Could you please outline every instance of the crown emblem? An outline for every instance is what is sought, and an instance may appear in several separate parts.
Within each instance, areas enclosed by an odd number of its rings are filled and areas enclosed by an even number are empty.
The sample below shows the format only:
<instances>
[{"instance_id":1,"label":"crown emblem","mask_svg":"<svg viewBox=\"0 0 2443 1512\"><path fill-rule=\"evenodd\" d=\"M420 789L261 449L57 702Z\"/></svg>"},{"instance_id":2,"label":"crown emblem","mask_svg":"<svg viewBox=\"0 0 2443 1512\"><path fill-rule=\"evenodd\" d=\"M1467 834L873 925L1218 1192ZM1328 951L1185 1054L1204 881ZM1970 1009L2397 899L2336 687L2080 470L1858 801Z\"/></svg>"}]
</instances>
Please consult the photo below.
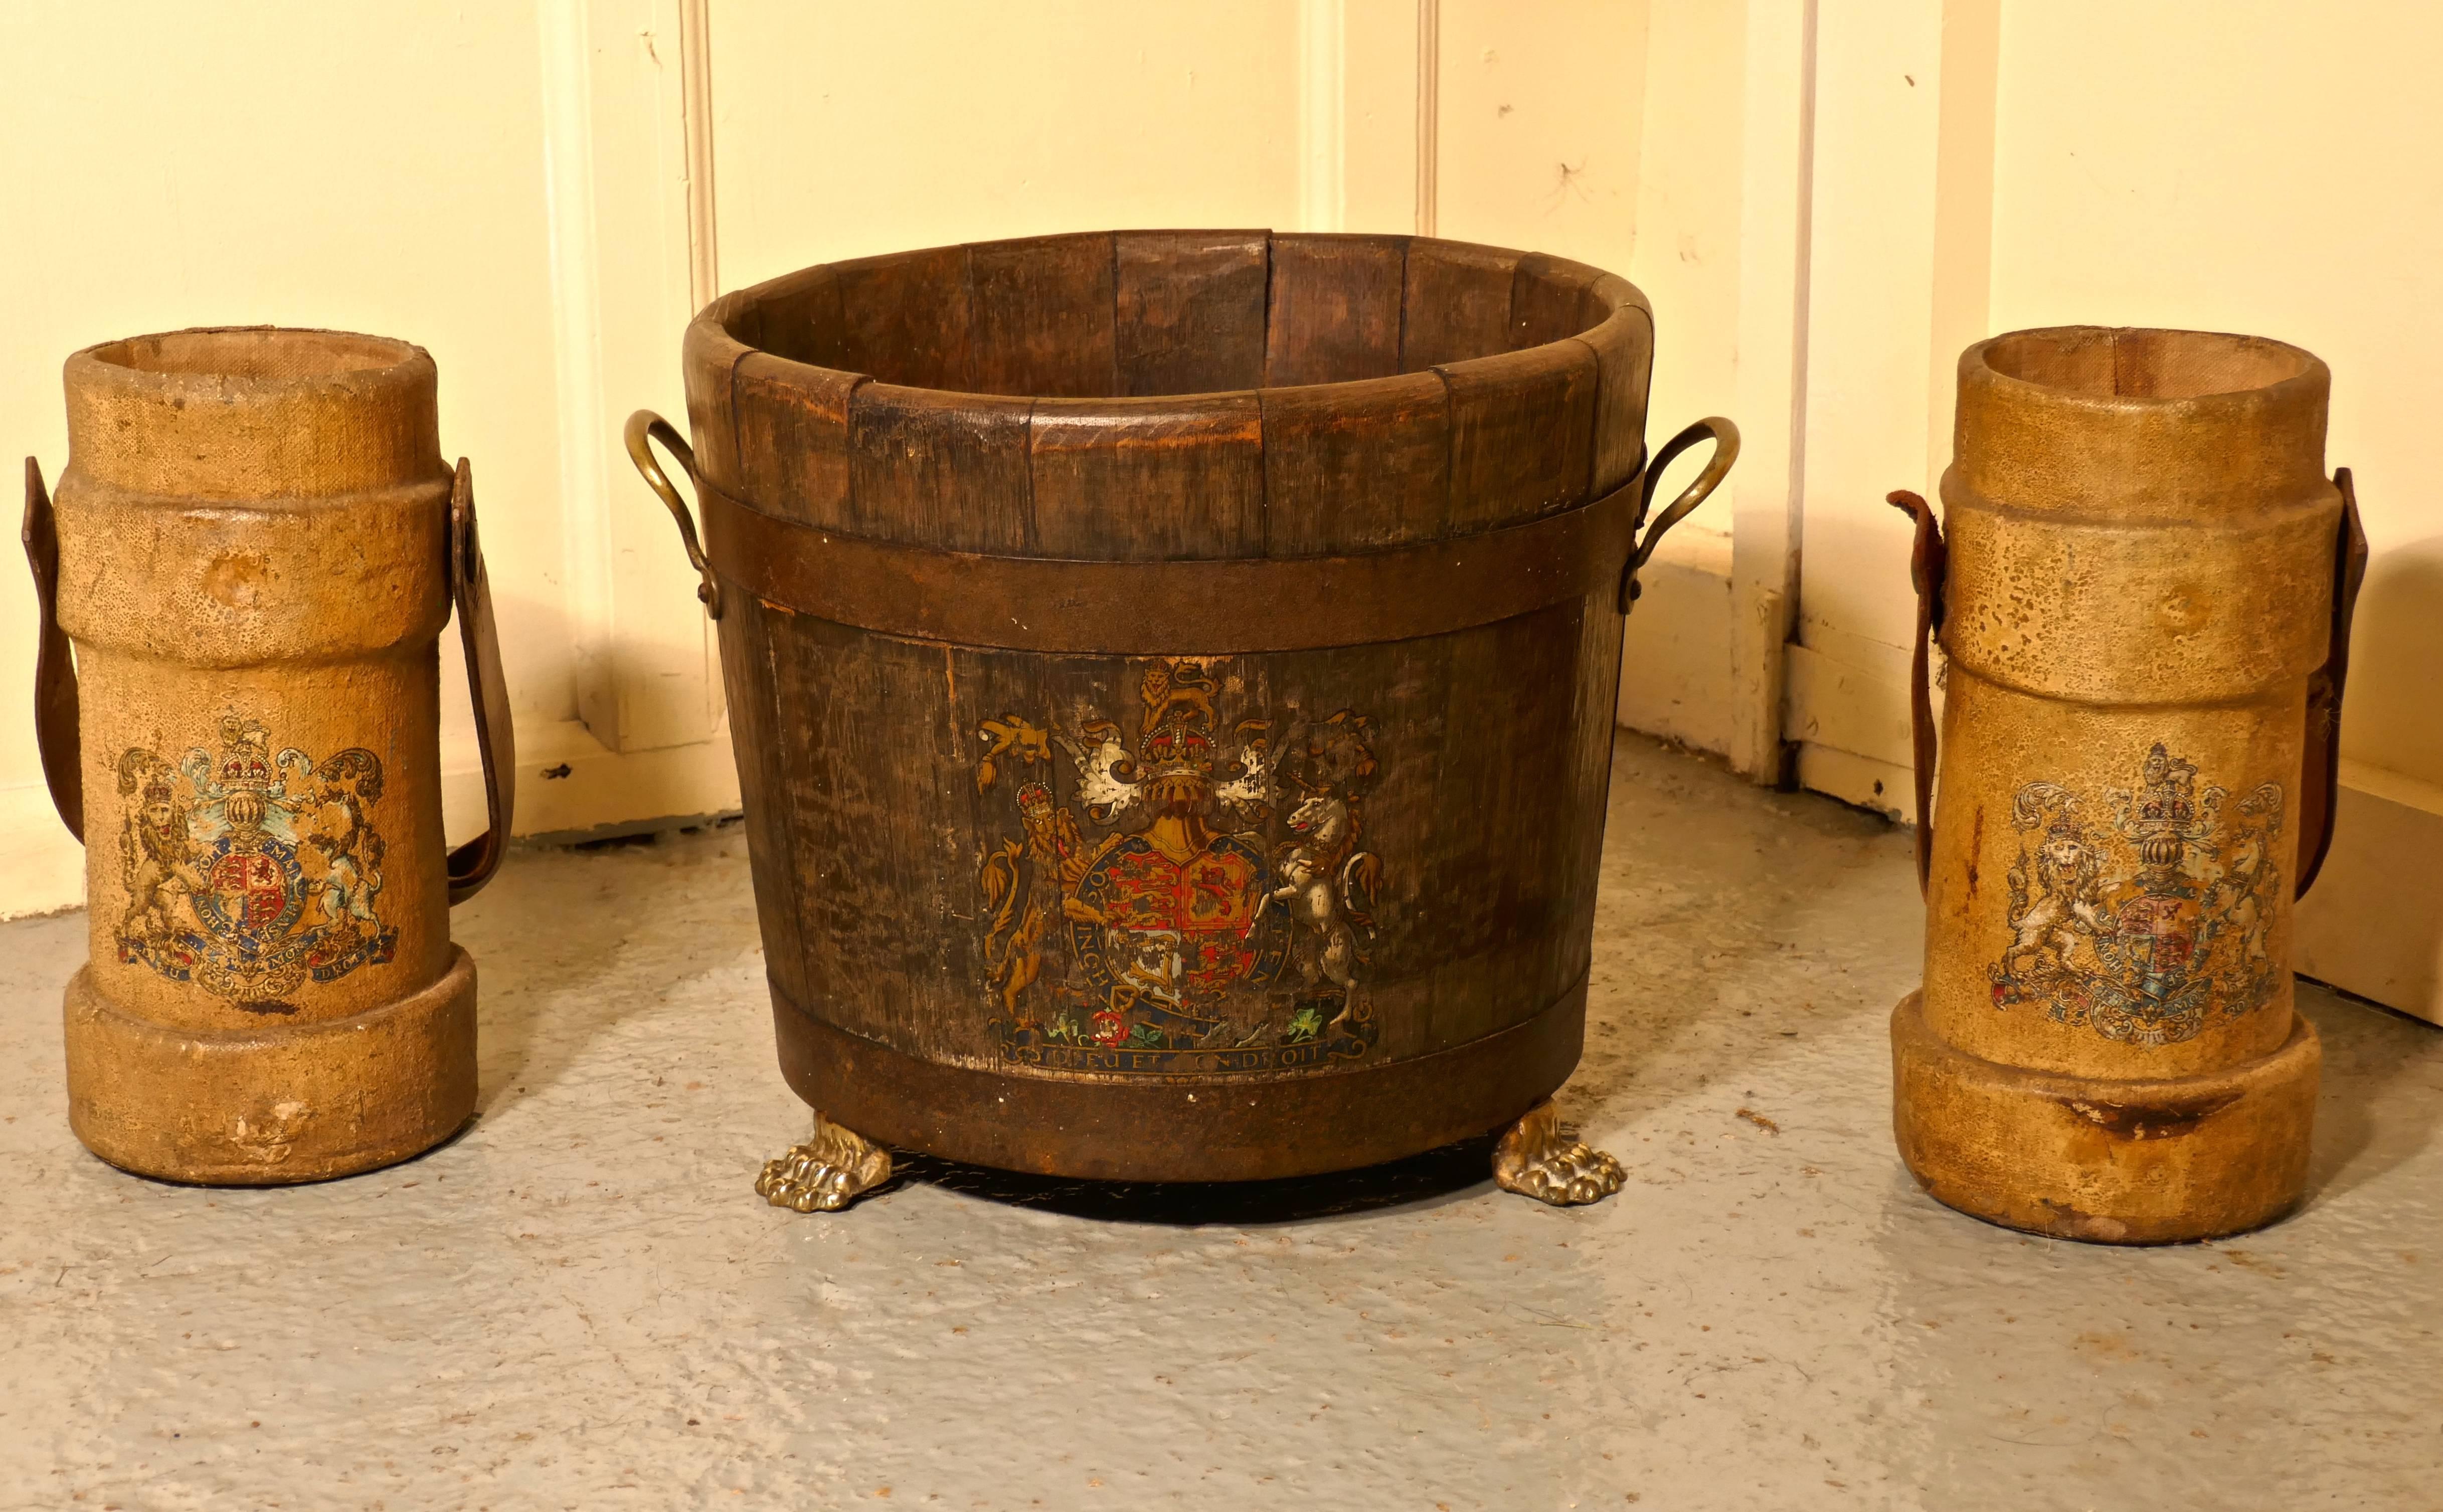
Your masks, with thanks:
<instances>
[{"instance_id":1,"label":"crown emblem","mask_svg":"<svg viewBox=\"0 0 2443 1512\"><path fill-rule=\"evenodd\" d=\"M2024 836L2007 876L2011 940L1988 969L1993 1005L2002 1011L2023 1003L2039 1004L2055 1023L2083 1027L2109 1040L2147 1047L2192 1040L2214 1020L2250 1013L2269 1000L2283 971L2268 941L2271 899L2281 895L2280 865L2272 845L2282 831L2284 793L2279 783L2261 782L2232 806L2231 790L2209 781L2198 765L2158 740L2136 762L2131 786L2104 790L2114 816L2110 827L2080 828L2074 822L2081 795L2057 782L2021 784L2012 798L2012 824ZM2074 829L2076 854L2055 848Z\"/></svg>"},{"instance_id":2,"label":"crown emblem","mask_svg":"<svg viewBox=\"0 0 2443 1512\"><path fill-rule=\"evenodd\" d=\"M219 721L223 754L217 769L220 787L230 792L246 791L260 794L267 793L274 785L275 772L268 744L268 734L263 724L226 713Z\"/></svg>"},{"instance_id":3,"label":"crown emblem","mask_svg":"<svg viewBox=\"0 0 2443 1512\"><path fill-rule=\"evenodd\" d=\"M2199 825L2195 785L2197 769L2192 761L2171 756L2163 742L2154 743L2143 762L2133 827L2141 861L2152 867L2173 867L2183 860L2190 845L2211 832L2211 825Z\"/></svg>"},{"instance_id":4,"label":"crown emblem","mask_svg":"<svg viewBox=\"0 0 2443 1512\"><path fill-rule=\"evenodd\" d=\"M1144 758L1159 774L1165 771L1210 771L1215 716L1213 699L1214 685L1206 667L1184 658L1176 663L1156 662L1144 672L1140 692L1146 710L1140 743Z\"/></svg>"}]
</instances>

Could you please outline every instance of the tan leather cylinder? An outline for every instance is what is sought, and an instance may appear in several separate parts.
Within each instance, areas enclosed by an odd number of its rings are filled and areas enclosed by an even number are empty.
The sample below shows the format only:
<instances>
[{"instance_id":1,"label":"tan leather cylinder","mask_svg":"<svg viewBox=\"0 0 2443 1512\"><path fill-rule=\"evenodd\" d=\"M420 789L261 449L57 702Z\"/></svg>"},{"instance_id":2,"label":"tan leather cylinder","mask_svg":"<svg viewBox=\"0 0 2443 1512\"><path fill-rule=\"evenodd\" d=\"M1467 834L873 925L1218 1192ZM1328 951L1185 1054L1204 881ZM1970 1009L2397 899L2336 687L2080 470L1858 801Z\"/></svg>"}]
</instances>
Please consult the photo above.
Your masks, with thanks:
<instances>
[{"instance_id":1,"label":"tan leather cylinder","mask_svg":"<svg viewBox=\"0 0 2443 1512\"><path fill-rule=\"evenodd\" d=\"M2293 1006L2290 946L2308 684L2327 655L2341 495L2323 471L2329 372L2305 351L2258 338L2185 332L2066 328L1996 337L1962 355L1954 464L1941 483L1950 554L1941 644L1949 659L1932 842L1924 988L1895 1013L1896 1125L1903 1158L1938 1199L1998 1223L2073 1238L2139 1243L2206 1237L2261 1225L2295 1203L2305 1179L2320 1049Z\"/></svg>"},{"instance_id":2,"label":"tan leather cylinder","mask_svg":"<svg viewBox=\"0 0 2443 1512\"><path fill-rule=\"evenodd\" d=\"M76 644L91 957L66 993L69 1108L77 1135L103 1159L148 1175L247 1186L316 1179L385 1165L431 1147L468 1118L475 1092L473 966L450 939L438 748L438 636L450 615L450 474L438 447L434 364L422 350L395 340L334 333L253 328L184 332L106 344L75 354L64 368L71 456L57 491L60 623Z\"/></svg>"}]
</instances>

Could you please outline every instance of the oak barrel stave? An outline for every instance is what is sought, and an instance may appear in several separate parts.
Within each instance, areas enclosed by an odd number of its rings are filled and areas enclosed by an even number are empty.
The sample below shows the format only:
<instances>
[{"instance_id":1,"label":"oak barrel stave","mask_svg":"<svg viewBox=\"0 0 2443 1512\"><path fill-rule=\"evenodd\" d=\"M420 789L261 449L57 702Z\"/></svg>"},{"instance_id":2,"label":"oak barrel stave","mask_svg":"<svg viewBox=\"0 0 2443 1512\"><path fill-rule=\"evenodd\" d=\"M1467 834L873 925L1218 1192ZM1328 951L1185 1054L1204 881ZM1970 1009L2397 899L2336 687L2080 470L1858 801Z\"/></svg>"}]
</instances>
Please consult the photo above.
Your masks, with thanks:
<instances>
[{"instance_id":1,"label":"oak barrel stave","mask_svg":"<svg viewBox=\"0 0 2443 1512\"><path fill-rule=\"evenodd\" d=\"M1115 387L1115 252L1110 232L981 244L969 247L973 345L971 386L983 392L1065 397L1111 395Z\"/></svg>"},{"instance_id":2,"label":"oak barrel stave","mask_svg":"<svg viewBox=\"0 0 2443 1512\"><path fill-rule=\"evenodd\" d=\"M1577 700L1547 693L1600 682L1617 666L1572 603L1445 637L1251 658L1246 689L1230 703L1323 720L1339 711L1338 689L1367 688L1372 696L1376 771L1366 811L1368 832L1432 837L1386 874L1368 988L1385 1023L1385 1053L1415 1053L1503 1025L1552 1002L1584 973L1584 947L1559 938L1593 881L1581 839L1591 751L1608 751L1608 731L1578 720ZM741 766L753 843L773 840L772 863L789 857L806 1001L822 1001L839 1027L984 1066L993 1053L979 1021L956 1013L903 1018L909 981L964 982L978 972L975 933L945 921L976 917L973 836L991 831L1008 795L976 790L974 728L1011 710L1115 704L1141 660L984 650L889 637L770 609L741 593L754 608L722 623L736 702L790 711L777 758ZM1057 769L1048 778L1056 803L1076 803L1073 774Z\"/></svg>"},{"instance_id":3,"label":"oak barrel stave","mask_svg":"<svg viewBox=\"0 0 2443 1512\"><path fill-rule=\"evenodd\" d=\"M1262 384L1270 260L1269 232L1258 231L1146 231L1114 233L1115 326L1114 339L1117 393L1128 396L1181 395L1257 389Z\"/></svg>"},{"instance_id":4,"label":"oak barrel stave","mask_svg":"<svg viewBox=\"0 0 2443 1512\"><path fill-rule=\"evenodd\" d=\"M1257 395L1242 392L1138 399L1037 400L1030 425L1030 489L1036 550L1043 556L1070 559L1175 560L1220 559L1264 556L1265 483L1262 415Z\"/></svg>"},{"instance_id":5,"label":"oak barrel stave","mask_svg":"<svg viewBox=\"0 0 2443 1512\"><path fill-rule=\"evenodd\" d=\"M1420 237L1410 241L1404 275L1401 371L1414 373L1510 349L1513 293L1516 268L1523 254L1512 250Z\"/></svg>"}]
</instances>

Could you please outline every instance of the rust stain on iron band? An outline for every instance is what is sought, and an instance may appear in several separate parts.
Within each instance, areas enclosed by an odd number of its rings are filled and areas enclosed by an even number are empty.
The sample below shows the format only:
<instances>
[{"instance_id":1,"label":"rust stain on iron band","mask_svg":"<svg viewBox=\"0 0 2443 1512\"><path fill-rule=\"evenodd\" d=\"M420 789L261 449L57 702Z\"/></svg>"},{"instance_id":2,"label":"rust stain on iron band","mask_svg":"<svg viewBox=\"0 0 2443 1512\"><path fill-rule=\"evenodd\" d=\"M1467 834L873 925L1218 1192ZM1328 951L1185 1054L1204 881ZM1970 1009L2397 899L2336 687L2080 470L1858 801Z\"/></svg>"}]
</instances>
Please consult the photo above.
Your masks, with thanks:
<instances>
[{"instance_id":1,"label":"rust stain on iron band","mask_svg":"<svg viewBox=\"0 0 2443 1512\"><path fill-rule=\"evenodd\" d=\"M702 490L708 557L720 574L768 604L892 637L1017 650L1131 655L1271 652L1408 640L1491 624L1572 599L1615 591L1633 546L1641 477L1589 504L1505 529L1350 556L1152 561L1111 561L1019 557L937 550L822 530L772 517L708 485Z\"/></svg>"}]
</instances>

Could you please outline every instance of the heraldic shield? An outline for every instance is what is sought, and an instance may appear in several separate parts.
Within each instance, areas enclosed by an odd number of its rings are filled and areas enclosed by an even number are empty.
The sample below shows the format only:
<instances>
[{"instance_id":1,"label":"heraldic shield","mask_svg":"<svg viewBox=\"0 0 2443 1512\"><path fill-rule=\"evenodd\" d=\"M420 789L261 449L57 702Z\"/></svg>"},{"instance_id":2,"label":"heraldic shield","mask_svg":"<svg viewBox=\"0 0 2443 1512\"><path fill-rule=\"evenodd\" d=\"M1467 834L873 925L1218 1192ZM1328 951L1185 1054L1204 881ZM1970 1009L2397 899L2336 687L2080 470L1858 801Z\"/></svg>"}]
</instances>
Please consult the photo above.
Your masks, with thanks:
<instances>
[{"instance_id":1,"label":"heraldic shield","mask_svg":"<svg viewBox=\"0 0 2443 1512\"><path fill-rule=\"evenodd\" d=\"M1361 980L1383 868L1359 844L1363 797L1376 768L1365 717L1348 709L1310 721L1239 717L1222 735L1214 669L1225 659L1160 658L1137 676L1140 712L1134 736L1089 706L1044 726L1013 713L983 723L979 792L1010 784L1019 829L985 856L979 875L989 921L985 954L995 1036L1009 1062L1067 1070L1165 1074L1293 1069L1362 1057L1377 1038Z\"/></svg>"},{"instance_id":2,"label":"heraldic shield","mask_svg":"<svg viewBox=\"0 0 2443 1512\"><path fill-rule=\"evenodd\" d=\"M120 960L142 963L171 980L190 981L250 1012L293 1012L282 997L308 979L322 983L394 957L397 935L377 913L385 847L367 811L382 796L382 764L369 750L347 748L318 762L293 746L273 754L266 726L230 712L220 719L221 756L197 746L174 766L146 747L128 748L116 762L119 792L134 802L119 847L128 903L116 934Z\"/></svg>"},{"instance_id":3,"label":"heraldic shield","mask_svg":"<svg viewBox=\"0 0 2443 1512\"><path fill-rule=\"evenodd\" d=\"M2197 791L2198 768L2157 741L2144 756L2135 787L2109 791L2110 823L2088 824L2081 795L2052 782L2028 783L2013 796L2012 824L2022 836L2019 857L2008 874L2013 940L1991 971L1994 1007L2038 1004L2057 1022L2140 1047L2193 1040L2214 1015L2241 1017L2271 999L2275 969L2267 936L2279 872L2271 844L2283 829L2284 805L2281 786L2265 782L2234 804L2221 786Z\"/></svg>"}]
</instances>

